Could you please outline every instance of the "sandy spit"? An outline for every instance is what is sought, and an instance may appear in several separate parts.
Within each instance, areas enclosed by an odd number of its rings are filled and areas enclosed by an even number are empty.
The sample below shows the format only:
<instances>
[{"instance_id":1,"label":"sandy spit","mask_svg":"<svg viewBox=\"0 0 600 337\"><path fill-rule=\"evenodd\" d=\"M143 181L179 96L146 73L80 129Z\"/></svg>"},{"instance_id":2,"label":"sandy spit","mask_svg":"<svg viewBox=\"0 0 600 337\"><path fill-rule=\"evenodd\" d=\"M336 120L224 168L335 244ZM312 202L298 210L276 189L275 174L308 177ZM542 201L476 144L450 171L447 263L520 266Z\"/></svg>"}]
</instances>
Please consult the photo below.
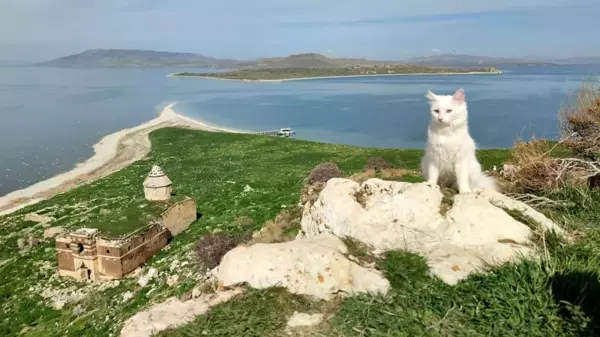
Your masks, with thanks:
<instances>
[{"instance_id":1,"label":"sandy spit","mask_svg":"<svg viewBox=\"0 0 600 337\"><path fill-rule=\"evenodd\" d=\"M396 73L388 74L370 74L350 75L332 76L310 77L289 78L283 79L261 79L255 80L241 79L221 78L208 76L175 75L178 73L173 73L166 76L176 78L203 78L217 80L245 82L273 82L296 81L309 80L324 79L347 78L373 77L402 76L423 76L430 75L428 76L443 75L498 75L502 74L502 70L496 72L468 72L456 73L452 72L436 73L406 73L394 74Z\"/></svg>"},{"instance_id":2,"label":"sandy spit","mask_svg":"<svg viewBox=\"0 0 600 337\"><path fill-rule=\"evenodd\" d=\"M20 190L14 191L0 198L0 215L4 215L67 191L75 187L100 179L129 165L134 162L143 158L148 154L151 148L149 133L155 130L165 127L178 127L216 132L244 133L244 131L215 127L176 113L173 109L175 102L165 107L157 118L132 128L125 129L103 137L94 147L95 154L85 162L78 164L71 170L35 184Z\"/></svg>"}]
</instances>

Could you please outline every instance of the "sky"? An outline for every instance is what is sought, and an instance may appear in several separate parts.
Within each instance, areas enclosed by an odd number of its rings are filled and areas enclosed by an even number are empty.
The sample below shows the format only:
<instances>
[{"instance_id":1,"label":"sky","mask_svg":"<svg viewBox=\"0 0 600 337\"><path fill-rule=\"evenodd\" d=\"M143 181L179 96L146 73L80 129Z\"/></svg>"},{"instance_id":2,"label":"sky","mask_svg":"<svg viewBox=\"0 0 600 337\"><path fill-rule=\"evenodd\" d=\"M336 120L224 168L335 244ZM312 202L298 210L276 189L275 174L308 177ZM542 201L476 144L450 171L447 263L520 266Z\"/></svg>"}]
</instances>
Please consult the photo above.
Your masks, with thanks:
<instances>
[{"instance_id":1,"label":"sky","mask_svg":"<svg viewBox=\"0 0 600 337\"><path fill-rule=\"evenodd\" d=\"M315 51L331 57L362 57L384 60L399 60L411 57L453 52L464 54L510 57L536 56L542 57L600 56L600 43L597 35L600 30L600 0L290 0L103 0L99 1L77 0L0 0L0 60L15 60L40 61L97 48L144 49L180 52L192 52L220 58L251 59Z\"/></svg>"}]
</instances>

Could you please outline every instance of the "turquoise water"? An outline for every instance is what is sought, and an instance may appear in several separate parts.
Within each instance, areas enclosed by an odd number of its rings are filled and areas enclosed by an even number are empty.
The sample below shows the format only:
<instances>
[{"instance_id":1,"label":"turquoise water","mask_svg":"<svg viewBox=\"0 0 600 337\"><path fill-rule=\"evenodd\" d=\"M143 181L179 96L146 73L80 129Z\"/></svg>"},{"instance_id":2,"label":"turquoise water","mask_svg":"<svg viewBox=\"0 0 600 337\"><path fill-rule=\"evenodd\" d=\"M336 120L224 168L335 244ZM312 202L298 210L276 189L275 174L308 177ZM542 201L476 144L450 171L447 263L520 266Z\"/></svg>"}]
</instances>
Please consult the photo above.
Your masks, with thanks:
<instances>
[{"instance_id":1,"label":"turquoise water","mask_svg":"<svg viewBox=\"0 0 600 337\"><path fill-rule=\"evenodd\" d=\"M0 74L0 196L70 169L93 154L93 145L105 135L153 119L168 102L177 102L176 111L212 124L257 131L288 127L295 128L297 138L372 147L399 148L418 148L423 146L428 115L424 92L450 93L462 86L466 90L469 107L471 133L481 148L510 147L518 135L527 138L533 131L536 137L557 137L556 112L570 91L576 90L586 76L600 73L600 67L536 67L503 69L504 75L408 76L310 80L273 83L250 83L183 78L167 78L166 74L183 69L68 69L33 67L2 67Z\"/></svg>"}]
</instances>

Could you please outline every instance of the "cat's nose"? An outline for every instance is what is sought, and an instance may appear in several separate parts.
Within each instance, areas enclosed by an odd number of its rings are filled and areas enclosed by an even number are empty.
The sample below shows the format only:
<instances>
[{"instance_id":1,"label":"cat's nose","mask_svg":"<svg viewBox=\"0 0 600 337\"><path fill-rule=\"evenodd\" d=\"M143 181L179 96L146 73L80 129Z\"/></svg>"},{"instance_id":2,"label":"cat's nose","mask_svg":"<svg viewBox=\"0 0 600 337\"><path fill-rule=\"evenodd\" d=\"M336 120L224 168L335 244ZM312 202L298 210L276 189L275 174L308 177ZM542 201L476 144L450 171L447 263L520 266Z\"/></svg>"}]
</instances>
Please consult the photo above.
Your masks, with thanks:
<instances>
[{"instance_id":1,"label":"cat's nose","mask_svg":"<svg viewBox=\"0 0 600 337\"><path fill-rule=\"evenodd\" d=\"M443 121L443 117L439 116L438 119L440 122Z\"/></svg>"}]
</instances>

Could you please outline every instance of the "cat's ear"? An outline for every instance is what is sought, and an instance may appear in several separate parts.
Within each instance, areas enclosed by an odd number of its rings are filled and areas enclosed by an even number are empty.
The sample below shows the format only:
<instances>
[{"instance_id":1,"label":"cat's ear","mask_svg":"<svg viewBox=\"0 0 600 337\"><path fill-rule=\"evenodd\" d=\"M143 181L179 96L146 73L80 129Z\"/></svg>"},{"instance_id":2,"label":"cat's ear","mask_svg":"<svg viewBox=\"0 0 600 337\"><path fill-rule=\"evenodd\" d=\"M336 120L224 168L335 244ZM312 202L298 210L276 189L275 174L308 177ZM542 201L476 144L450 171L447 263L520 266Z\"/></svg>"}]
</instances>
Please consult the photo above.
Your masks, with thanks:
<instances>
[{"instance_id":1,"label":"cat's ear","mask_svg":"<svg viewBox=\"0 0 600 337\"><path fill-rule=\"evenodd\" d=\"M424 96L431 102L436 100L436 96L435 94L428 90L427 94Z\"/></svg>"},{"instance_id":2,"label":"cat's ear","mask_svg":"<svg viewBox=\"0 0 600 337\"><path fill-rule=\"evenodd\" d=\"M453 95L453 100L457 101L458 102L464 102L465 100L465 93L463 89L461 88L460 87Z\"/></svg>"}]
</instances>

